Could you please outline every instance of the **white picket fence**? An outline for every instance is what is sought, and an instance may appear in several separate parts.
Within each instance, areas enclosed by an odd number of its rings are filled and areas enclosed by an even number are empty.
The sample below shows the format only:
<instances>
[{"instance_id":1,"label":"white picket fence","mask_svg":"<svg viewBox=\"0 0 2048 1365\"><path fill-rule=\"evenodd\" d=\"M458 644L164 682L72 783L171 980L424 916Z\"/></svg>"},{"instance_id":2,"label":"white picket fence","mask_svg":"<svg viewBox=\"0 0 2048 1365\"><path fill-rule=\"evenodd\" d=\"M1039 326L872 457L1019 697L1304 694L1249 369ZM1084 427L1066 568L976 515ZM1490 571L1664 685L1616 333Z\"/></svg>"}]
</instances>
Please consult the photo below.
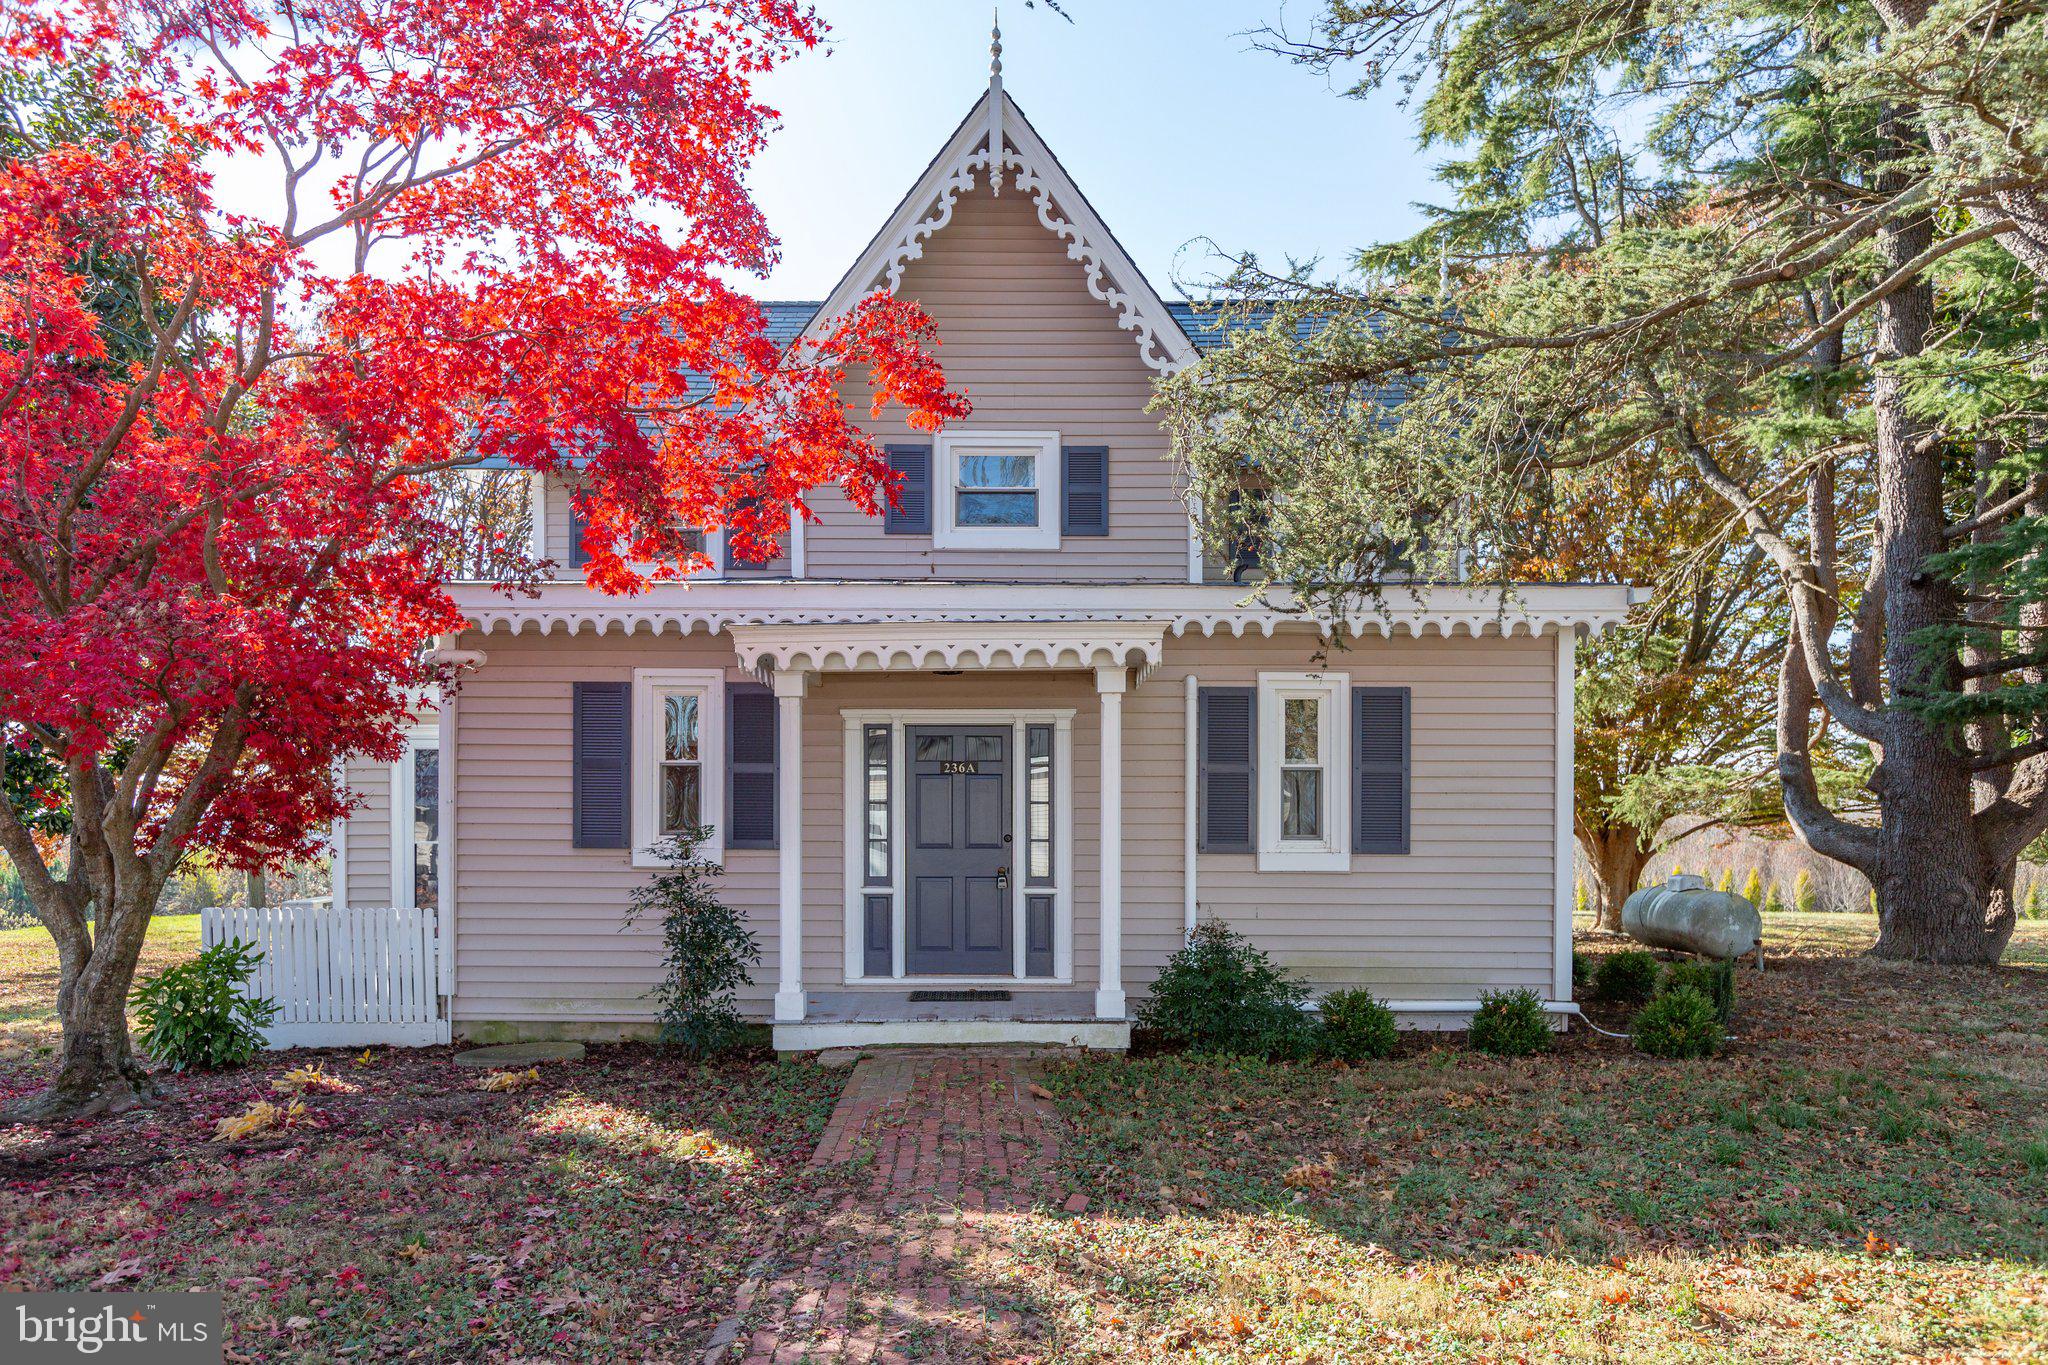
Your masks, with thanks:
<instances>
[{"instance_id":1,"label":"white picket fence","mask_svg":"<svg viewBox=\"0 0 2048 1365\"><path fill-rule=\"evenodd\" d=\"M267 1032L269 1048L382 1045L423 1046L450 1042L450 1025L440 1004L437 917L432 909L313 905L289 905L260 908L228 907L201 910L201 938L203 947L234 939L252 943L264 955L247 987L251 996L271 998L279 1009Z\"/></svg>"}]
</instances>

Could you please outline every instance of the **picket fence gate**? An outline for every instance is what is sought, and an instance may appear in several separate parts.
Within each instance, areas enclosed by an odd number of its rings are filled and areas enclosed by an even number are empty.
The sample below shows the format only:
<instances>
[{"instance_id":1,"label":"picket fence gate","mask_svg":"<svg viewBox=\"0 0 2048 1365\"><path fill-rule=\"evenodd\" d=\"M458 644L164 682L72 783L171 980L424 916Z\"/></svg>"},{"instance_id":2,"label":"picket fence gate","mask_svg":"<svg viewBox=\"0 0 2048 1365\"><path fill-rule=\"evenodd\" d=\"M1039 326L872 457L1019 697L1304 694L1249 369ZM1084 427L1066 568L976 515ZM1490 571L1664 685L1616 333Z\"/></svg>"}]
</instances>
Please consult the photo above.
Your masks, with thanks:
<instances>
[{"instance_id":1,"label":"picket fence gate","mask_svg":"<svg viewBox=\"0 0 2048 1365\"><path fill-rule=\"evenodd\" d=\"M246 988L250 996L271 998L279 1009L266 1034L269 1048L384 1045L423 1046L450 1042L450 1024L441 1004L437 916L431 908L288 905L268 907L222 907L201 910L202 947L236 939L253 944L263 956Z\"/></svg>"}]
</instances>

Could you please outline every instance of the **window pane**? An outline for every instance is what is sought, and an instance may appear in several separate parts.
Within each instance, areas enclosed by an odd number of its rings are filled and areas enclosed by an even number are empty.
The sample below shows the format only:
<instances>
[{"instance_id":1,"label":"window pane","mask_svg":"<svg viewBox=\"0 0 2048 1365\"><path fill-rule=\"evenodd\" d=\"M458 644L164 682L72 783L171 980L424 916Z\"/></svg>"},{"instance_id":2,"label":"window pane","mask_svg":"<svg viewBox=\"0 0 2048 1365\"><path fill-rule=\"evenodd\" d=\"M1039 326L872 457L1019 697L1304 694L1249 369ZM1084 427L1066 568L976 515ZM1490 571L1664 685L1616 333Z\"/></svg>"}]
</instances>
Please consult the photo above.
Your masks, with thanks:
<instances>
[{"instance_id":1,"label":"window pane","mask_svg":"<svg viewBox=\"0 0 2048 1365\"><path fill-rule=\"evenodd\" d=\"M438 908L438 844L415 844L414 857L414 907L422 909Z\"/></svg>"},{"instance_id":2,"label":"window pane","mask_svg":"<svg viewBox=\"0 0 2048 1365\"><path fill-rule=\"evenodd\" d=\"M1036 493L1000 493L962 492L957 495L956 524L963 526L986 526L1009 527L1036 525L1038 500Z\"/></svg>"},{"instance_id":3,"label":"window pane","mask_svg":"<svg viewBox=\"0 0 2048 1365\"><path fill-rule=\"evenodd\" d=\"M1002 759L1003 742L999 736L989 735L970 735L965 737L963 749L965 758L974 761L996 762Z\"/></svg>"},{"instance_id":4,"label":"window pane","mask_svg":"<svg viewBox=\"0 0 2048 1365\"><path fill-rule=\"evenodd\" d=\"M432 842L438 838L439 796L438 747L417 747L413 751L414 774L413 813L415 842Z\"/></svg>"},{"instance_id":5,"label":"window pane","mask_svg":"<svg viewBox=\"0 0 2048 1365\"><path fill-rule=\"evenodd\" d=\"M700 820L700 772L696 764L666 764L662 770L662 834L675 833L698 824Z\"/></svg>"},{"instance_id":6,"label":"window pane","mask_svg":"<svg viewBox=\"0 0 2048 1365\"><path fill-rule=\"evenodd\" d=\"M1028 454L963 454L958 459L956 487L978 489L994 488L1027 489L1036 487L1035 457Z\"/></svg>"},{"instance_id":7,"label":"window pane","mask_svg":"<svg viewBox=\"0 0 2048 1365\"><path fill-rule=\"evenodd\" d=\"M864 729L865 806L866 828L863 842L865 859L864 882L869 885L887 885L891 878L890 855L890 791L889 766L891 754L891 731L889 726L869 726Z\"/></svg>"},{"instance_id":8,"label":"window pane","mask_svg":"<svg viewBox=\"0 0 2048 1365\"><path fill-rule=\"evenodd\" d=\"M917 737L915 758L920 761L947 760L953 758L952 736L948 734L924 734Z\"/></svg>"},{"instance_id":9,"label":"window pane","mask_svg":"<svg viewBox=\"0 0 2048 1365\"><path fill-rule=\"evenodd\" d=\"M665 720L664 759L671 761L696 761L698 757L698 697L693 694L673 694L665 697Z\"/></svg>"},{"instance_id":10,"label":"window pane","mask_svg":"<svg viewBox=\"0 0 2048 1365\"><path fill-rule=\"evenodd\" d=\"M1050 885L1053 880L1052 746L1053 732L1050 726L1034 725L1027 728L1026 739L1027 768L1026 781L1026 880L1033 884Z\"/></svg>"},{"instance_id":11,"label":"window pane","mask_svg":"<svg viewBox=\"0 0 2048 1365\"><path fill-rule=\"evenodd\" d=\"M1281 831L1283 839L1312 839L1321 837L1320 792L1321 769L1283 769L1281 776Z\"/></svg>"},{"instance_id":12,"label":"window pane","mask_svg":"<svg viewBox=\"0 0 2048 1365\"><path fill-rule=\"evenodd\" d=\"M1312 698L1289 698L1284 700L1284 763L1314 764L1320 761L1319 702Z\"/></svg>"}]
</instances>

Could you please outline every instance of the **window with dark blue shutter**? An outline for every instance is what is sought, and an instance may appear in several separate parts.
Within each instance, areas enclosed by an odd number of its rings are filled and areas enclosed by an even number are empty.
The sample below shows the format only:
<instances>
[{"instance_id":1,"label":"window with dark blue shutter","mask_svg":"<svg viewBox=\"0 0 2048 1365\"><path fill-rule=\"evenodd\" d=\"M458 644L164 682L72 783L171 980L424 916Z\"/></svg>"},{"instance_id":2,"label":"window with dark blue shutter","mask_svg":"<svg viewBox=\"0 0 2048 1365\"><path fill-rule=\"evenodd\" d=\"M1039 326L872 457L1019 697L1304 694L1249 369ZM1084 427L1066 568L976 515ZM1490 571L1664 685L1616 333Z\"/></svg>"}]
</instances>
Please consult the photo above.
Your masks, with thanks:
<instances>
[{"instance_id":1,"label":"window with dark blue shutter","mask_svg":"<svg viewBox=\"0 0 2048 1365\"><path fill-rule=\"evenodd\" d=\"M1109 451L1104 446L1065 446L1062 451L1062 534L1076 536L1107 536L1109 532L1108 480L1109 476Z\"/></svg>"},{"instance_id":2,"label":"window with dark blue shutter","mask_svg":"<svg viewBox=\"0 0 2048 1365\"><path fill-rule=\"evenodd\" d=\"M777 846L777 704L770 688L757 684L730 684L727 697L728 739L728 786L726 848L767 849Z\"/></svg>"},{"instance_id":3,"label":"window with dark blue shutter","mask_svg":"<svg viewBox=\"0 0 2048 1365\"><path fill-rule=\"evenodd\" d=\"M1353 851L1362 854L1407 854L1410 840L1410 689L1354 687L1352 691L1353 721Z\"/></svg>"},{"instance_id":4,"label":"window with dark blue shutter","mask_svg":"<svg viewBox=\"0 0 2048 1365\"><path fill-rule=\"evenodd\" d=\"M630 794L631 684L627 682L581 682L572 684L572 835L575 848L626 849L630 843Z\"/></svg>"},{"instance_id":5,"label":"window with dark blue shutter","mask_svg":"<svg viewBox=\"0 0 2048 1365\"><path fill-rule=\"evenodd\" d=\"M1206 687L1198 689L1198 820L1199 848L1211 852L1252 852L1254 848L1256 775L1256 689L1252 687Z\"/></svg>"},{"instance_id":6,"label":"window with dark blue shutter","mask_svg":"<svg viewBox=\"0 0 2048 1365\"><path fill-rule=\"evenodd\" d=\"M932 532L931 475L932 446L928 445L891 444L884 448L890 468L900 476L896 502L887 507L884 518L884 533L895 535L928 535Z\"/></svg>"}]
</instances>

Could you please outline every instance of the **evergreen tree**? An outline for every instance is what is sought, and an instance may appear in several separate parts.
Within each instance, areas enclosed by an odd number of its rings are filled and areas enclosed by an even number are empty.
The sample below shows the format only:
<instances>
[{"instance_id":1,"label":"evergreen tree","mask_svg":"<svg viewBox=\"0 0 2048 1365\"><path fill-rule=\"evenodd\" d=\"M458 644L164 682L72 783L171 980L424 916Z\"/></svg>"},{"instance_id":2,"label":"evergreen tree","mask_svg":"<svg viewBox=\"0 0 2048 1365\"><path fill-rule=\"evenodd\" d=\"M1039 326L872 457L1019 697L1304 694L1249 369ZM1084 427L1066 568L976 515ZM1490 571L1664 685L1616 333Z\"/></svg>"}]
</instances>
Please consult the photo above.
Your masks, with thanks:
<instances>
[{"instance_id":1,"label":"evergreen tree","mask_svg":"<svg viewBox=\"0 0 2048 1365\"><path fill-rule=\"evenodd\" d=\"M2015 859L2048 825L2048 311L2035 304L2048 282L2048 14L2025 0L1690 0L1652 7L1585 0L1331 0L1311 32L1273 45L1368 95L1391 81L1411 91L1423 145L1442 149L1445 199L1422 234L1359 252L1355 273L1336 280L1241 260L1231 291L1282 305L1275 320L1164 383L1161 401L1212 536L1240 540L1261 524L1262 571L1325 613L1381 596L1390 566L1448 578L1468 567L1507 586L1541 546L1550 491L1561 480L1682 463L1783 585L1787 632L1777 672L1776 775L1786 816L1804 843L1868 876L1878 893L1880 957L1996 962L2013 929ZM1820 734L1844 736L1839 761L1815 749Z\"/></svg>"}]
</instances>

